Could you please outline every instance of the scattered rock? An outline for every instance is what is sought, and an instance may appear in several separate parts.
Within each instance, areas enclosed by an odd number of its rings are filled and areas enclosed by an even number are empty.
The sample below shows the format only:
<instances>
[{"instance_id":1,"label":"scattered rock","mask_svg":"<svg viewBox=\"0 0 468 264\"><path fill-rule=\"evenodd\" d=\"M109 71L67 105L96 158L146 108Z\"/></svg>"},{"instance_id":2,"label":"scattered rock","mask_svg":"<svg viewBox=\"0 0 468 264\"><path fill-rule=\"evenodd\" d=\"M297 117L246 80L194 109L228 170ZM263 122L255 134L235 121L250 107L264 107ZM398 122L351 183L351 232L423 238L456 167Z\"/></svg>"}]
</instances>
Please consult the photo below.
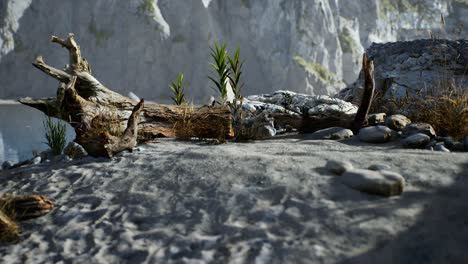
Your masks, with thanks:
<instances>
[{"instance_id":1,"label":"scattered rock","mask_svg":"<svg viewBox=\"0 0 468 264\"><path fill-rule=\"evenodd\" d=\"M372 114L368 115L368 124L371 126L380 125L384 124L386 118L386 114L384 113L375 113L377 114Z\"/></svg>"},{"instance_id":2,"label":"scattered rock","mask_svg":"<svg viewBox=\"0 0 468 264\"><path fill-rule=\"evenodd\" d=\"M434 150L437 151L446 152L450 152L450 150L445 147L444 144L437 144L434 146Z\"/></svg>"},{"instance_id":3,"label":"scattered rock","mask_svg":"<svg viewBox=\"0 0 468 264\"><path fill-rule=\"evenodd\" d=\"M12 161L6 161L2 163L2 168L3 170L7 170L13 167L16 164Z\"/></svg>"},{"instance_id":4,"label":"scattered rock","mask_svg":"<svg viewBox=\"0 0 468 264\"><path fill-rule=\"evenodd\" d=\"M82 146L75 142L70 142L65 148L63 152L63 153L67 155L71 158L76 160L77 159L81 159L89 155L88 154L87 152Z\"/></svg>"},{"instance_id":5,"label":"scattered rock","mask_svg":"<svg viewBox=\"0 0 468 264\"><path fill-rule=\"evenodd\" d=\"M404 137L407 137L416 134L420 133L425 134L432 138L435 138L436 136L435 130L433 128L430 124L424 123L411 123L404 127L402 131Z\"/></svg>"},{"instance_id":6,"label":"scattered rock","mask_svg":"<svg viewBox=\"0 0 468 264\"><path fill-rule=\"evenodd\" d=\"M32 164L36 165L41 163L42 159L40 156L38 156L36 157L31 160L31 164Z\"/></svg>"},{"instance_id":7,"label":"scattered rock","mask_svg":"<svg viewBox=\"0 0 468 264\"><path fill-rule=\"evenodd\" d=\"M313 133L305 135L305 139L312 140L322 140L326 139L339 140L349 138L353 136L354 135L352 131L351 130L339 127L331 127L325 129L319 130Z\"/></svg>"},{"instance_id":8,"label":"scattered rock","mask_svg":"<svg viewBox=\"0 0 468 264\"><path fill-rule=\"evenodd\" d=\"M389 197L390 196L399 195L403 192L404 188L405 182L404 178L399 174L394 172L384 170L378 171L369 170L361 169L352 169L346 171L339 179L342 183L349 187L357 190L362 192Z\"/></svg>"},{"instance_id":9,"label":"scattered rock","mask_svg":"<svg viewBox=\"0 0 468 264\"><path fill-rule=\"evenodd\" d=\"M462 142L454 142L451 149L453 151L461 151L461 152L465 150L464 143Z\"/></svg>"},{"instance_id":10,"label":"scattered rock","mask_svg":"<svg viewBox=\"0 0 468 264\"><path fill-rule=\"evenodd\" d=\"M395 130L400 131L409 124L411 123L411 120L405 116L404 115L396 114L397 115L392 115L386 118L385 121L385 125L391 129Z\"/></svg>"},{"instance_id":11,"label":"scattered rock","mask_svg":"<svg viewBox=\"0 0 468 264\"><path fill-rule=\"evenodd\" d=\"M386 164L384 164L378 163L380 164L373 164L368 167L369 170L377 171L386 170L392 169L390 168L392 167Z\"/></svg>"},{"instance_id":12,"label":"scattered rock","mask_svg":"<svg viewBox=\"0 0 468 264\"><path fill-rule=\"evenodd\" d=\"M402 140L403 147L408 148L419 148L421 149L425 148L430 141L431 140L429 136L421 133L419 133L410 136Z\"/></svg>"},{"instance_id":13,"label":"scattered rock","mask_svg":"<svg viewBox=\"0 0 468 264\"><path fill-rule=\"evenodd\" d=\"M358 136L360 141L371 143L384 143L389 141L392 137L392 130L385 126L370 126L372 127L368 127L360 129Z\"/></svg>"},{"instance_id":14,"label":"scattered rock","mask_svg":"<svg viewBox=\"0 0 468 264\"><path fill-rule=\"evenodd\" d=\"M346 171L352 169L353 169L353 165L349 162L345 161L340 161L330 160L326 163L325 167L328 171L336 175L341 175Z\"/></svg>"}]
</instances>

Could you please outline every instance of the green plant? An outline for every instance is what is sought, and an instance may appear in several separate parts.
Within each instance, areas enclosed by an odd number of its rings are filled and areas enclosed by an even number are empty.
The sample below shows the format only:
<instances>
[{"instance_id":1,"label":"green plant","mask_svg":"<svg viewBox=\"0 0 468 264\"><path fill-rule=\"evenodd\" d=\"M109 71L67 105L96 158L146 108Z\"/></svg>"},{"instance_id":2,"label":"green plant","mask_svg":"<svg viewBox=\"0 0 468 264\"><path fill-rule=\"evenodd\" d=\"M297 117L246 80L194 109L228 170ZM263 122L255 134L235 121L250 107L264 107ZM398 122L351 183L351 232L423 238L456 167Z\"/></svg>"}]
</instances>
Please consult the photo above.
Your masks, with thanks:
<instances>
[{"instance_id":1,"label":"green plant","mask_svg":"<svg viewBox=\"0 0 468 264\"><path fill-rule=\"evenodd\" d=\"M170 87L173 92L174 96L172 97L171 98L175 104L180 106L181 105L185 104L185 86L183 86L183 76L182 72L180 72L177 79L177 83L172 82L170 83Z\"/></svg>"},{"instance_id":2,"label":"green plant","mask_svg":"<svg viewBox=\"0 0 468 264\"><path fill-rule=\"evenodd\" d=\"M228 55L229 68L229 72L228 76L232 90L234 94L235 100L235 104L237 100L241 101L242 99L241 90L244 84L242 82L241 84L242 69L244 62L244 61L240 62L239 60L240 56L240 47L238 47L235 53L233 59L232 57Z\"/></svg>"},{"instance_id":3,"label":"green plant","mask_svg":"<svg viewBox=\"0 0 468 264\"><path fill-rule=\"evenodd\" d=\"M211 50L210 54L215 63L210 63L210 64L214 70L217 76L213 77L209 76L208 77L216 86L215 90L217 90L220 94L221 99L223 104L225 104L227 97L227 82L229 74L229 68L228 64L226 48L226 43L220 47L216 41L214 43L215 46L213 50L212 46L210 49Z\"/></svg>"},{"instance_id":4,"label":"green plant","mask_svg":"<svg viewBox=\"0 0 468 264\"><path fill-rule=\"evenodd\" d=\"M45 142L49 147L54 155L58 155L62 153L66 143L66 124L60 120L54 121L51 117L47 117L43 122L45 130L45 134L46 142Z\"/></svg>"},{"instance_id":5,"label":"green plant","mask_svg":"<svg viewBox=\"0 0 468 264\"><path fill-rule=\"evenodd\" d=\"M232 103L231 109L232 115L232 124L234 132L234 136L236 141L243 141L248 139L244 126L243 121L243 113L242 108L243 102L243 98L241 94L241 91L244 84L241 82L242 70L243 65L244 61L240 62L240 47L238 47L233 57L228 56L229 66L229 74L228 76L232 90L234 95L234 99Z\"/></svg>"}]
</instances>

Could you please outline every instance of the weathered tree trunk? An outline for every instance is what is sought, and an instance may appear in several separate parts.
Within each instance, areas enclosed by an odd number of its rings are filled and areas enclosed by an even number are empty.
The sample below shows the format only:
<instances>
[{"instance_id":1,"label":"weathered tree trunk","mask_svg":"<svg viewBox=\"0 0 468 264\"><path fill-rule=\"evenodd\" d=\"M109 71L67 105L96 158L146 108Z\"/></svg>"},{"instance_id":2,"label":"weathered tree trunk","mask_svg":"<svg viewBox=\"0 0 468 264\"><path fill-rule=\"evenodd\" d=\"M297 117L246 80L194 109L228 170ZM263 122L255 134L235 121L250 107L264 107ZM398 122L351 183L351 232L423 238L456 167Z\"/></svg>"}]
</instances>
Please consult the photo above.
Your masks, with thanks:
<instances>
[{"instance_id":1,"label":"weathered tree trunk","mask_svg":"<svg viewBox=\"0 0 468 264\"><path fill-rule=\"evenodd\" d=\"M369 60L366 53L363 56L362 69L364 76L365 83L364 84L364 89L361 104L355 117L353 124L352 129L355 134L359 132L360 128L367 125L367 119L369 111L371 105L375 90L374 70L374 66L373 61Z\"/></svg>"},{"instance_id":2,"label":"weathered tree trunk","mask_svg":"<svg viewBox=\"0 0 468 264\"><path fill-rule=\"evenodd\" d=\"M230 123L231 114L228 107L201 107L175 106L155 104L140 104L126 97L107 88L91 75L91 69L88 63L81 55L80 49L74 39L74 35L70 34L66 40L53 36L51 41L59 44L69 51L69 63L63 71L47 65L40 55L32 64L37 68L60 82L56 98L35 99L25 98L18 100L23 104L36 108L50 116L60 118L70 123L76 132L76 142L82 145L93 156L110 156L124 149L132 149L135 145L133 137L137 137L138 141L143 142L159 137L175 137L177 133L176 128L189 119L191 124L195 128L203 128L189 131L192 137L215 138L223 138L232 136L231 121Z\"/></svg>"}]
</instances>

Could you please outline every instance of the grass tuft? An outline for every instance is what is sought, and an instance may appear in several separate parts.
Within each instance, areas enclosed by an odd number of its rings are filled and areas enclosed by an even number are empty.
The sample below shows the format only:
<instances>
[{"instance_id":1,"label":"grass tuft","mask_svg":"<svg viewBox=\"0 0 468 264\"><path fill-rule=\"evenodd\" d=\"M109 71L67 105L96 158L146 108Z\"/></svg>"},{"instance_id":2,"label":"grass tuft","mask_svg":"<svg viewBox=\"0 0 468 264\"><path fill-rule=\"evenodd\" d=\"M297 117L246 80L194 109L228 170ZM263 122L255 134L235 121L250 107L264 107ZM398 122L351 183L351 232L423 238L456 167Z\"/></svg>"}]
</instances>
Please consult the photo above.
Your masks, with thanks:
<instances>
[{"instance_id":1,"label":"grass tuft","mask_svg":"<svg viewBox=\"0 0 468 264\"><path fill-rule=\"evenodd\" d=\"M45 133L46 143L52 151L53 155L60 155L65 147L66 141L66 125L63 121L59 120L54 121L51 117L47 117L43 122L43 124L45 129Z\"/></svg>"},{"instance_id":2,"label":"grass tuft","mask_svg":"<svg viewBox=\"0 0 468 264\"><path fill-rule=\"evenodd\" d=\"M219 92L222 103L224 105L227 99L227 95L228 91L227 88L227 84L229 73L228 58L226 50L226 43L220 47L216 41L214 43L215 48L210 48L211 51L210 54L213 60L210 64L214 70L216 76L207 76L212 81L216 88L213 88Z\"/></svg>"},{"instance_id":3,"label":"grass tuft","mask_svg":"<svg viewBox=\"0 0 468 264\"><path fill-rule=\"evenodd\" d=\"M171 97L171 98L175 104L180 106L181 105L185 104L185 87L183 84L183 74L184 73L180 72L177 79L177 83L171 82L170 85L170 89L171 89L173 93L173 97Z\"/></svg>"}]
</instances>

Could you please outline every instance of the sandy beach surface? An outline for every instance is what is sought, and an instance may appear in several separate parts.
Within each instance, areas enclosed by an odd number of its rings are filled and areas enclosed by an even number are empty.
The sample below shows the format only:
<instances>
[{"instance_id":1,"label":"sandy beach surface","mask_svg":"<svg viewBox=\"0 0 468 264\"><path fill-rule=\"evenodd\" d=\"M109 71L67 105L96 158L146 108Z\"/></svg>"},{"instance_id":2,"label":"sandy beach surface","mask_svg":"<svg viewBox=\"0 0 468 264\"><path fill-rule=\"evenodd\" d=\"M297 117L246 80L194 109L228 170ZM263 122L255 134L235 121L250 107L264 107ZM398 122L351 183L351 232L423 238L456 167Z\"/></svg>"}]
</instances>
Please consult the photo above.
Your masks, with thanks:
<instances>
[{"instance_id":1,"label":"sandy beach surface","mask_svg":"<svg viewBox=\"0 0 468 264\"><path fill-rule=\"evenodd\" d=\"M110 160L91 158L52 165L43 164L0 172L0 192L35 193L47 195L55 201L56 209L46 216L22 223L23 241L17 244L0 247L0 262L11 263L468 263L468 153L449 153L403 149L393 143L378 145L361 144L355 139L340 141L310 141L297 138L277 139L247 143L232 143L213 145L201 142L183 142L165 139L160 142L139 146L134 153L122 153ZM373 164L386 164L406 178L406 188L401 196L386 198L362 193L345 186L323 168L328 160L348 160L357 168L365 168Z\"/></svg>"}]
</instances>

